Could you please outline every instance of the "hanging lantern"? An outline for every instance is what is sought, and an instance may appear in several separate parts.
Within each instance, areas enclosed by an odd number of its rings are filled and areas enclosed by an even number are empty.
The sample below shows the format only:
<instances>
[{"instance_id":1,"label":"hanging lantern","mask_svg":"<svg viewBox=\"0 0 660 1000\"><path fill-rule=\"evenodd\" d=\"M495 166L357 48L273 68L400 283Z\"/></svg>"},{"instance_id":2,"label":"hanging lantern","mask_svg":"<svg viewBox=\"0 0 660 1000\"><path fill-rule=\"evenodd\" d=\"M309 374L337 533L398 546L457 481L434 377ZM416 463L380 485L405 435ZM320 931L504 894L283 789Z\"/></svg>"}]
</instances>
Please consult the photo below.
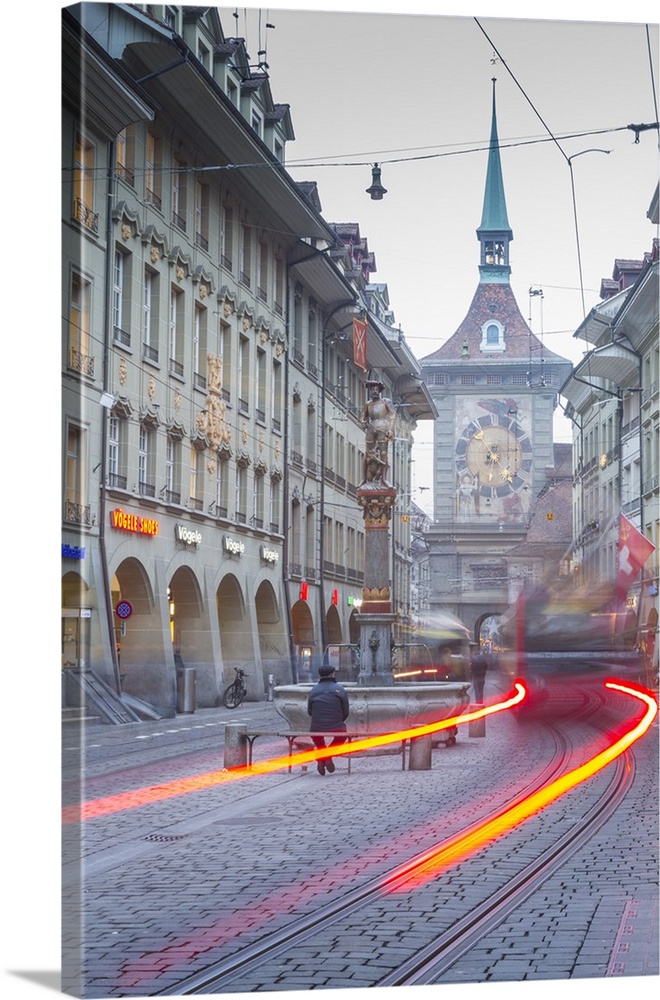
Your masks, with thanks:
<instances>
[{"instance_id":1,"label":"hanging lantern","mask_svg":"<svg viewBox=\"0 0 660 1000\"><path fill-rule=\"evenodd\" d=\"M372 183L370 187L366 189L366 193L369 193L372 200L381 200L387 191L381 184L381 172L377 162L372 169Z\"/></svg>"}]
</instances>

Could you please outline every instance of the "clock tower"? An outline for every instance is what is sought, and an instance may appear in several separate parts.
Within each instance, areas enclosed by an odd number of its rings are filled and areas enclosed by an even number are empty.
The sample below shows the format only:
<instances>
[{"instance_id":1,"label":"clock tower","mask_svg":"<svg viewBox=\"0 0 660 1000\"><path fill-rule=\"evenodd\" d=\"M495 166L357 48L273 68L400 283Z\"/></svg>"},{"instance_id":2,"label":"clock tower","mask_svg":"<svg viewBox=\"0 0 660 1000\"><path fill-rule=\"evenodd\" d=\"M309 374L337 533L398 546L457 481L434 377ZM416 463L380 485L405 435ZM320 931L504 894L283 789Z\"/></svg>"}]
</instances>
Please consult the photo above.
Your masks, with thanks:
<instances>
[{"instance_id":1,"label":"clock tower","mask_svg":"<svg viewBox=\"0 0 660 1000\"><path fill-rule=\"evenodd\" d=\"M570 361L546 349L524 320L510 285L509 247L514 237L507 216L497 128L495 85L493 81L491 132L482 219L476 232L480 248L479 281L465 320L443 345L420 361L422 373L439 413L434 425L434 518L427 537L430 556L432 610L446 609L461 619L477 639L482 619L505 611L520 589L509 554L525 542L533 505L554 474L553 417L559 389L573 368Z\"/></svg>"}]
</instances>

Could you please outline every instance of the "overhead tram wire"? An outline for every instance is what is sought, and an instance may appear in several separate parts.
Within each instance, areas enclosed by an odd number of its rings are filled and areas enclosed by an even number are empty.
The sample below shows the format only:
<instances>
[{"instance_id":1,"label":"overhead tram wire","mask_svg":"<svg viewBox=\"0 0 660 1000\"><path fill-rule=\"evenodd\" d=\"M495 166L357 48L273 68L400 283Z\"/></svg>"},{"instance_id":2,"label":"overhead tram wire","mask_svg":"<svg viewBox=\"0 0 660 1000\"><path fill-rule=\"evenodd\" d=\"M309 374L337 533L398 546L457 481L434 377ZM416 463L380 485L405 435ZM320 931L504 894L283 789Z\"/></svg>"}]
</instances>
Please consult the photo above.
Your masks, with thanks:
<instances>
[{"instance_id":1,"label":"overhead tram wire","mask_svg":"<svg viewBox=\"0 0 660 1000\"><path fill-rule=\"evenodd\" d=\"M316 169L322 167L372 167L373 157L380 154L372 153L369 159L349 161L344 160L335 162L315 162L314 158L304 161L288 160L284 163L277 161L266 161L209 165L205 166L170 167L171 166L151 167L150 170L164 175L172 173L202 173L249 169L270 169L284 171L292 169ZM383 164L413 162L430 159L436 159L488 151L489 145L485 144L461 149L420 155L385 158L380 157L378 163ZM628 125L565 134L561 136L562 140L609 134L630 130L636 128ZM505 149L539 144L551 141L558 145L558 139L553 135L548 136L500 143L498 148ZM106 171L106 167L83 168L76 166L62 166L63 173L83 172L90 173ZM658 122L647 125L635 126L639 129L657 128ZM134 167L135 175L146 172L146 168Z\"/></svg>"},{"instance_id":2,"label":"overhead tram wire","mask_svg":"<svg viewBox=\"0 0 660 1000\"><path fill-rule=\"evenodd\" d=\"M562 148L557 138L547 124L533 103L484 28L475 16L474 21L490 44L493 50L544 128L564 158L569 168L571 179L574 225L575 225L580 288L581 294L583 319L586 318L581 254L577 216L577 209L571 160L584 153L595 151L609 154L610 150L584 150L569 156ZM647 124L625 126L625 130L635 131L636 141L639 141L639 132L650 129L658 129L659 125L656 105L656 122ZM605 129L599 133L593 132L588 134L605 134ZM577 136L562 136L563 140ZM648 24L647 27L647 39L648 37ZM585 136L589 133L583 133Z\"/></svg>"},{"instance_id":3,"label":"overhead tram wire","mask_svg":"<svg viewBox=\"0 0 660 1000\"><path fill-rule=\"evenodd\" d=\"M647 44L647 49L651 87L655 113L656 124L659 120L658 105L658 98L653 69L653 62L650 38L649 25L645 25ZM660 150L660 133L659 131L658 140L658 146Z\"/></svg>"}]
</instances>

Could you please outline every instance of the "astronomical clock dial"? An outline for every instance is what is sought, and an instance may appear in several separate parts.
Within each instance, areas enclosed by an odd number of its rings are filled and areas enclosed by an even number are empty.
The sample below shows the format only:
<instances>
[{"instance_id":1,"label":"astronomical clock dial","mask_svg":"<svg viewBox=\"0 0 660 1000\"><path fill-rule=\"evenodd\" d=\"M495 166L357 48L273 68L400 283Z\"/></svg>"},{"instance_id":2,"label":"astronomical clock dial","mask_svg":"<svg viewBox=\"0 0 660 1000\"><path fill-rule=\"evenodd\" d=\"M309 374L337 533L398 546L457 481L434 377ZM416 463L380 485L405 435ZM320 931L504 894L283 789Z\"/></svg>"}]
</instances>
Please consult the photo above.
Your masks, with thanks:
<instances>
[{"instance_id":1,"label":"astronomical clock dial","mask_svg":"<svg viewBox=\"0 0 660 1000\"><path fill-rule=\"evenodd\" d=\"M510 418L494 414L477 418L467 426L459 439L456 450L458 475L460 479L467 473L478 482L478 493L485 498L501 498L516 492L529 483L532 464L532 447L529 438L516 422Z\"/></svg>"}]
</instances>

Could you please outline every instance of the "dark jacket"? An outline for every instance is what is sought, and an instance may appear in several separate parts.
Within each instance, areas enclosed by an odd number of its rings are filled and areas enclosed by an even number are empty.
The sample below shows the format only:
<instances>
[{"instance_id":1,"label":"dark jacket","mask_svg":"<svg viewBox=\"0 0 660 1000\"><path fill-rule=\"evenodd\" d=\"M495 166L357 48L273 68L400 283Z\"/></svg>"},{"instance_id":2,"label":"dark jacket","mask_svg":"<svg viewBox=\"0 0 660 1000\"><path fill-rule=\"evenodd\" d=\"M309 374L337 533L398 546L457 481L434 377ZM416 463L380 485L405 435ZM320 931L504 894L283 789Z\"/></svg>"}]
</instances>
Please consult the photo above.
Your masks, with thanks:
<instances>
[{"instance_id":1,"label":"dark jacket","mask_svg":"<svg viewBox=\"0 0 660 1000\"><path fill-rule=\"evenodd\" d=\"M344 688L332 678L322 678L309 693L307 704L308 713L311 717L311 731L345 731L345 721L349 713L348 697Z\"/></svg>"}]
</instances>

